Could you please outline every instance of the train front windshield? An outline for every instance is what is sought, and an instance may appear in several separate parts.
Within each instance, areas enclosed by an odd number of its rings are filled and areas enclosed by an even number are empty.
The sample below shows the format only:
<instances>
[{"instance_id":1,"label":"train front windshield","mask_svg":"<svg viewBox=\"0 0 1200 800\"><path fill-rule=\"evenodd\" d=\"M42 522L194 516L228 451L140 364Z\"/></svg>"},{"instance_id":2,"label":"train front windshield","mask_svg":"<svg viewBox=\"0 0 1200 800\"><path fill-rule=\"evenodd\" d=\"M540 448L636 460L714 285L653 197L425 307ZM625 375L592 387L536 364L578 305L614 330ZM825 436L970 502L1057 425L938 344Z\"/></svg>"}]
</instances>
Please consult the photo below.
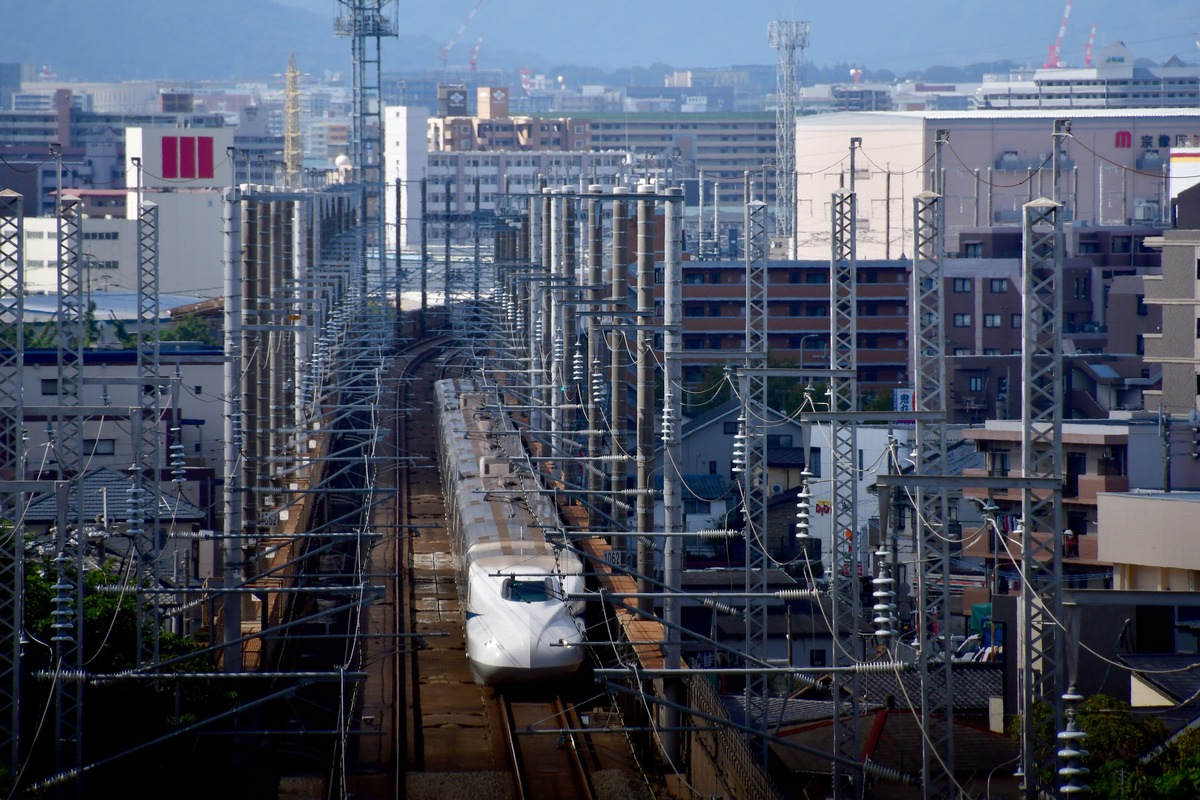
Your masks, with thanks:
<instances>
[{"instance_id":1,"label":"train front windshield","mask_svg":"<svg viewBox=\"0 0 1200 800\"><path fill-rule=\"evenodd\" d=\"M541 602L552 599L548 591L548 581L545 579L533 581L515 580L508 581L507 587L507 599L516 602Z\"/></svg>"}]
</instances>

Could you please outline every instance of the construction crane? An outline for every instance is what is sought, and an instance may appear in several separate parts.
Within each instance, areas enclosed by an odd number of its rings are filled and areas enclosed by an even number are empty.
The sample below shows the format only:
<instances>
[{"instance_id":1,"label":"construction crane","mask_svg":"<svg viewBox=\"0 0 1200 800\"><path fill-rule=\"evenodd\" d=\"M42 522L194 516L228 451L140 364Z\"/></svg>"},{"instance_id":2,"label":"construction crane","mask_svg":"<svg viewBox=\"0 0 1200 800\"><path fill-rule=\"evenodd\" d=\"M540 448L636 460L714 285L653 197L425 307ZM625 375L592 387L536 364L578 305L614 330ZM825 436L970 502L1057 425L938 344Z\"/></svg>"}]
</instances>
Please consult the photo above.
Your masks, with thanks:
<instances>
[{"instance_id":1,"label":"construction crane","mask_svg":"<svg viewBox=\"0 0 1200 800\"><path fill-rule=\"evenodd\" d=\"M300 119L300 90L299 86L300 74L296 66L294 52L290 58L286 72L285 95L284 169L284 187L292 189L300 188L300 178L302 170L302 149Z\"/></svg>"},{"instance_id":2,"label":"construction crane","mask_svg":"<svg viewBox=\"0 0 1200 800\"><path fill-rule=\"evenodd\" d=\"M478 55L484 39L484 35L480 34L474 46L471 51L469 59L469 68L471 72L477 72L477 65Z\"/></svg>"},{"instance_id":3,"label":"construction crane","mask_svg":"<svg viewBox=\"0 0 1200 800\"><path fill-rule=\"evenodd\" d=\"M471 9L449 42L441 48L439 56L443 70L446 68L448 55L450 51L459 40L480 8L483 4L485 0L477 0L476 4Z\"/></svg>"},{"instance_id":4,"label":"construction crane","mask_svg":"<svg viewBox=\"0 0 1200 800\"><path fill-rule=\"evenodd\" d=\"M1056 42L1048 48L1047 56L1042 68L1057 68L1063 66L1063 62L1060 59L1061 50L1071 9L1072 0L1066 0L1064 13L1058 34Z\"/></svg>"},{"instance_id":5,"label":"construction crane","mask_svg":"<svg viewBox=\"0 0 1200 800\"><path fill-rule=\"evenodd\" d=\"M1091 68L1093 65L1093 51L1097 27L1093 22L1087 43L1085 48L1084 63L1085 68Z\"/></svg>"}]
</instances>

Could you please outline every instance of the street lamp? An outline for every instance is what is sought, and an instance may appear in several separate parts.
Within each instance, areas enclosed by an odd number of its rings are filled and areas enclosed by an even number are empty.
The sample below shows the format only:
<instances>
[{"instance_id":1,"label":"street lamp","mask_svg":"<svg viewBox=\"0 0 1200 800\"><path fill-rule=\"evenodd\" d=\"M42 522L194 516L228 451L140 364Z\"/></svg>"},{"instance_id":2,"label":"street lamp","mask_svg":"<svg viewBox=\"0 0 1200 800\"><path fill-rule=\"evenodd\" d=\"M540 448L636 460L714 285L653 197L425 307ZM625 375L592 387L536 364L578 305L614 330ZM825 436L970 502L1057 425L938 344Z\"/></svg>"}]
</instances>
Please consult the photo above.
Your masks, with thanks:
<instances>
[{"instance_id":1,"label":"street lamp","mask_svg":"<svg viewBox=\"0 0 1200 800\"><path fill-rule=\"evenodd\" d=\"M799 365L802 371L806 367L805 356L805 345L807 340L811 338L821 339L824 334L810 333L802 336L800 344L800 363Z\"/></svg>"}]
</instances>

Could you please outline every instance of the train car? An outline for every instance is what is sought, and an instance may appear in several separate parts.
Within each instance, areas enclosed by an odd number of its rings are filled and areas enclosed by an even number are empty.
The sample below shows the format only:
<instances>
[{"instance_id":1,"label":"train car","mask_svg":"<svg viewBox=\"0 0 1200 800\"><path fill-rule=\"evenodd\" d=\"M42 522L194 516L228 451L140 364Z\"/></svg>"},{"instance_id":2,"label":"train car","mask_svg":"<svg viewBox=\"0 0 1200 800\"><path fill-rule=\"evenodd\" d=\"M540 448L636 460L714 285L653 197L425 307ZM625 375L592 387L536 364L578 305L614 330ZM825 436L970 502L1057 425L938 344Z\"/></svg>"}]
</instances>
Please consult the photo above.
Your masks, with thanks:
<instances>
[{"instance_id":1,"label":"train car","mask_svg":"<svg viewBox=\"0 0 1200 800\"><path fill-rule=\"evenodd\" d=\"M544 532L560 528L557 511L525 456L523 445L506 413L500 411L498 393L467 379L440 380L435 384L438 424L439 457L451 537L459 577L458 588L465 614L466 650L474 680L489 685L567 677L579 669L584 657L580 602L567 602L566 596L583 590L582 564L575 554L549 543Z\"/></svg>"}]
</instances>

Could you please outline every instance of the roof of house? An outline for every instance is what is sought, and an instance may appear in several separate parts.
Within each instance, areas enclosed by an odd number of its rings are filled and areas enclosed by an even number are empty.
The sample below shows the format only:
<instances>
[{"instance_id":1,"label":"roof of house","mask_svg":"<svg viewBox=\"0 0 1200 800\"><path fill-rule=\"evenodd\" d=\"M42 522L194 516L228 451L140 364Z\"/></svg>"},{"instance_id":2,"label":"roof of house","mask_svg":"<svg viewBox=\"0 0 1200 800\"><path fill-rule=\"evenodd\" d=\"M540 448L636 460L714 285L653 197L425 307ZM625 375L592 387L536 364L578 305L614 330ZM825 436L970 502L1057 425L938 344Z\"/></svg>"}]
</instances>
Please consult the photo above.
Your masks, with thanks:
<instances>
[{"instance_id":1,"label":"roof of house","mask_svg":"<svg viewBox=\"0 0 1200 800\"><path fill-rule=\"evenodd\" d=\"M924 732L919 713L919 698L915 698L912 707L902 702L897 708L873 707L860 718L859 725L864 757L879 765L897 770L911 778L918 778L921 770ZM992 732L981 727L956 719L954 724L955 770L959 775L988 772L1000 764L1010 762L1017 753L1018 743L1005 734ZM778 735L786 741L828 753L832 746L832 716L822 720L782 727ZM777 744L773 750L785 767L791 771L828 774L831 768L829 759Z\"/></svg>"},{"instance_id":2,"label":"roof of house","mask_svg":"<svg viewBox=\"0 0 1200 800\"><path fill-rule=\"evenodd\" d=\"M1133 673L1178 703L1200 696L1200 658L1193 654L1128 654L1119 657L1130 667Z\"/></svg>"},{"instance_id":3,"label":"roof of house","mask_svg":"<svg viewBox=\"0 0 1200 800\"><path fill-rule=\"evenodd\" d=\"M952 674L954 709L967 712L985 713L989 707L989 698L1003 696L1003 665L996 663L962 663L953 665ZM860 676L860 687L867 701L886 705L890 697L900 706L906 705L906 698L918 705L921 697L920 674L916 669L897 672L867 673ZM932 683L931 690L940 694L944 685L944 672L935 669L931 674Z\"/></svg>"},{"instance_id":4,"label":"roof of house","mask_svg":"<svg viewBox=\"0 0 1200 800\"><path fill-rule=\"evenodd\" d=\"M772 696L767 699L767 725L773 729L780 729L805 723L831 720L834 712L834 703L830 700L793 697ZM745 693L721 695L722 704L733 722L745 724L747 719ZM883 706L868 702L860 706L867 713L878 710Z\"/></svg>"},{"instance_id":5,"label":"roof of house","mask_svg":"<svg viewBox=\"0 0 1200 800\"><path fill-rule=\"evenodd\" d=\"M688 500L718 500L731 496L732 483L724 476L712 474L685 474L680 476L683 499ZM661 492L663 488L663 477L661 473L656 473L654 477L656 491Z\"/></svg>"},{"instance_id":6,"label":"roof of house","mask_svg":"<svg viewBox=\"0 0 1200 800\"><path fill-rule=\"evenodd\" d=\"M131 486L130 476L109 467L100 467L82 474L82 507L79 518L88 523L106 517L110 523L123 523L128 521L127 493ZM207 514L201 509L180 496L162 492L160 496L159 517L164 523L177 522L198 522L207 519ZM53 491L36 496L29 504L24 518L27 523L54 523L57 518L56 502Z\"/></svg>"}]
</instances>

